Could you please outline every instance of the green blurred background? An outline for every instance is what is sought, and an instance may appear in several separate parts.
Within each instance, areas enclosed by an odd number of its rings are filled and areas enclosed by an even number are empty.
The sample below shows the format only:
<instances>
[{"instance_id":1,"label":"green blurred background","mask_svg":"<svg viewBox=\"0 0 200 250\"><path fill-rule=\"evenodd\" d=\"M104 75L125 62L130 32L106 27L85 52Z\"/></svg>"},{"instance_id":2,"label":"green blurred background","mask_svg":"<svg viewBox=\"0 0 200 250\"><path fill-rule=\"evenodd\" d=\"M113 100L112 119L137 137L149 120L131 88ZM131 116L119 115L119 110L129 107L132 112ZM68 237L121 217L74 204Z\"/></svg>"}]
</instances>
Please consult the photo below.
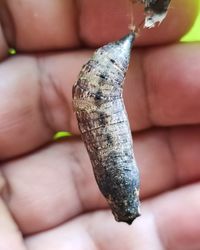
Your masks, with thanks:
<instances>
[{"instance_id":1,"label":"green blurred background","mask_svg":"<svg viewBox=\"0 0 200 250\"><path fill-rule=\"evenodd\" d=\"M186 42L200 41L200 0L199 1L199 14L192 28L181 40L181 41ZM190 0L192 1L194 0Z\"/></svg>"}]
</instances>

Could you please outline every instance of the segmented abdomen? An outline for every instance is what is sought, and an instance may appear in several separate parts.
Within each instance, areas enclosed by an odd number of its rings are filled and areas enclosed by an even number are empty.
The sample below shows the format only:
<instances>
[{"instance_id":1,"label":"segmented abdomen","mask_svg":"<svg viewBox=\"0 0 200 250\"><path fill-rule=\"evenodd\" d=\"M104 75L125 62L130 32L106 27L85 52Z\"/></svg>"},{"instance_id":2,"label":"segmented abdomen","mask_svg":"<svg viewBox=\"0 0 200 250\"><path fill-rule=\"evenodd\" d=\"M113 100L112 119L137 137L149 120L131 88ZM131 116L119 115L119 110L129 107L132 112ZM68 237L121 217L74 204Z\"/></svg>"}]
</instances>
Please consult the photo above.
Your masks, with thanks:
<instances>
[{"instance_id":1,"label":"segmented abdomen","mask_svg":"<svg viewBox=\"0 0 200 250\"><path fill-rule=\"evenodd\" d=\"M132 143L132 138L128 120L122 97L122 88L130 57L133 35L130 35L117 42L106 45L98 50L87 64L83 67L78 80L73 89L73 103L82 137L84 141L92 163L96 180L102 193L106 198L117 221L124 221L130 224L139 214L139 176L134 157Z\"/></svg>"}]
</instances>

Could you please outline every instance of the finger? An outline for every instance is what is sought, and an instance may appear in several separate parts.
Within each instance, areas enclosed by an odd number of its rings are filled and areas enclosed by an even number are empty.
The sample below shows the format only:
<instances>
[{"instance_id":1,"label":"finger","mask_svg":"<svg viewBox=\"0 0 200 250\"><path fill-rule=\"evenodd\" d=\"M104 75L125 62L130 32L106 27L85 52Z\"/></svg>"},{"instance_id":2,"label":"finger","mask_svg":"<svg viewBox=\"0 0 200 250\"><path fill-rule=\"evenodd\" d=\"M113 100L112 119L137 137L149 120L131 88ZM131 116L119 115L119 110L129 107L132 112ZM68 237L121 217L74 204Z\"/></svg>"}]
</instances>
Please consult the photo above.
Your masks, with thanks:
<instances>
[{"instance_id":1,"label":"finger","mask_svg":"<svg viewBox=\"0 0 200 250\"><path fill-rule=\"evenodd\" d=\"M0 67L0 73L1 77L0 82L1 89L0 96L0 158L3 159L26 153L52 140L53 133L61 129L78 134L77 122L72 109L72 86L76 80L79 71L81 67L88 59L92 52L85 51L79 52L77 51L64 54L57 53L49 56L42 56L38 58L30 56L16 57L5 62ZM199 82L197 76L200 69L199 64L200 52L198 44L188 45L177 45L148 49L144 51L139 49L134 51L133 60L131 64L124 91L125 100L131 126L132 130L140 130L148 128L152 126L165 126L189 124L196 124L200 122L199 110L200 106L199 97L200 93Z\"/></svg>"},{"instance_id":2,"label":"finger","mask_svg":"<svg viewBox=\"0 0 200 250\"><path fill-rule=\"evenodd\" d=\"M58 1L43 1L37 2L33 0L29 1L22 1L20 6L17 1L12 0L2 1L0 15L2 26L5 37L9 45L15 47L19 50L27 51L40 50L50 50L72 48L79 46L89 46L96 47L116 39L128 32L128 27L130 23L130 12L128 1L120 0L101 1L95 0L82 0L76 2L72 0ZM141 36L138 40L138 44L143 45L172 42L171 41L177 40L192 26L198 11L198 1L178 0L180 1L172 1L171 7L166 21L157 29L149 31L141 32ZM138 9L138 5L134 5L134 18L136 23L140 22L144 17L142 4ZM96 16L98 12L98 19Z\"/></svg>"},{"instance_id":3,"label":"finger","mask_svg":"<svg viewBox=\"0 0 200 250\"><path fill-rule=\"evenodd\" d=\"M164 244L166 248L171 249L176 249L187 250L198 249L200 246L200 238L199 240L200 226L198 222L197 223L197 218L199 218L200 212L200 203L198 198L200 189L200 183L198 183L193 185L187 186L176 191L167 193L158 197L154 199L147 205L147 209L151 209L155 217L155 221L161 240Z\"/></svg>"},{"instance_id":4,"label":"finger","mask_svg":"<svg viewBox=\"0 0 200 250\"><path fill-rule=\"evenodd\" d=\"M39 2L33 0L29 1L21 1L21 4L12 0L1 1L1 7L0 16L4 35L9 45L21 50L45 50L69 48L74 48L79 45L78 34L78 26L77 13L75 1L71 0L63 1L55 1L51 0Z\"/></svg>"},{"instance_id":5,"label":"finger","mask_svg":"<svg viewBox=\"0 0 200 250\"><path fill-rule=\"evenodd\" d=\"M199 240L200 228L197 218L199 218L200 204L198 197L200 185L196 184L160 196L148 202L143 202L143 211L142 216L135 220L132 226L127 225L115 222L110 212L106 211L99 211L83 215L63 225L51 230L31 236L26 239L26 243L29 250L44 250L55 249L59 250L68 249L97 249L105 250L114 249L118 250L123 249L129 250L140 249L153 249L157 250L164 249L172 249L191 250L200 248L200 238Z\"/></svg>"},{"instance_id":6,"label":"finger","mask_svg":"<svg viewBox=\"0 0 200 250\"><path fill-rule=\"evenodd\" d=\"M1 216L0 225L0 248L3 249L10 249L21 250L25 250L25 246L23 241L22 236L18 228L9 212L4 203L1 198L0 201L0 212Z\"/></svg>"},{"instance_id":7,"label":"finger","mask_svg":"<svg viewBox=\"0 0 200 250\"><path fill-rule=\"evenodd\" d=\"M0 131L1 144L0 148L2 152L1 156L5 157L29 151L48 141L52 134L51 129L46 124L41 110L40 89L38 78L38 69L37 65L31 57L20 60L8 60L0 66L1 77L0 81L1 91L1 98L0 118L1 122L0 127Z\"/></svg>"},{"instance_id":8,"label":"finger","mask_svg":"<svg viewBox=\"0 0 200 250\"><path fill-rule=\"evenodd\" d=\"M151 249L158 250L163 249L162 241L161 243L157 234L152 214L143 214L143 217L136 220L132 226L129 226L123 223L119 223L115 221L109 210L102 210L88 213L72 220L58 227L48 231L27 237L26 244L29 250L50 250L52 245L52 250L57 246L56 250L64 250L66 249L71 250L75 249L79 250L84 249L92 249L108 250L112 249L119 250L123 249L126 250L135 250L139 249L144 250Z\"/></svg>"},{"instance_id":9,"label":"finger","mask_svg":"<svg viewBox=\"0 0 200 250\"><path fill-rule=\"evenodd\" d=\"M128 9L130 6L127 1L119 0L105 1L91 0L82 0L80 3L81 14L80 19L80 36L85 43L93 47L99 46L109 41L118 39L128 31L128 27L130 23L130 14L133 14L135 24L139 24L144 19L143 6L135 4L133 13ZM176 41L190 28L193 23L198 11L198 1L193 1L193 7L190 1L186 0L180 0L176 1L172 1L167 18L158 28L149 30L145 30L141 31L140 35L136 44L139 45L147 45L167 43L174 41ZM96 18L96 13L103 13ZM90 20L94 20L93 22Z\"/></svg>"},{"instance_id":10,"label":"finger","mask_svg":"<svg viewBox=\"0 0 200 250\"><path fill-rule=\"evenodd\" d=\"M199 44L197 43L190 46L182 45L162 46L156 49L154 48L143 51L140 50L138 54L134 53L132 58L133 62L130 66L130 74L128 74L127 85L125 85L125 100L128 111L130 123L133 124L133 130L139 130L150 127L153 125L160 126L166 126L188 124L198 124L200 121L200 117L198 116L200 105L198 99L200 88L196 78L200 69L199 64Z\"/></svg>"},{"instance_id":11,"label":"finger","mask_svg":"<svg viewBox=\"0 0 200 250\"><path fill-rule=\"evenodd\" d=\"M82 213L107 207L107 203L100 193L94 178L90 161L83 144L79 141L72 140L65 143L58 143L17 160L2 164L1 167L8 184L7 189L3 196L9 208L23 233L28 234L51 228L56 226ZM162 192L196 181L200 180L200 169L199 171L200 158L198 148L200 137L200 127L189 127L187 128L182 128L151 130L135 135L134 140L134 144L135 154L141 174L141 199L149 198Z\"/></svg>"},{"instance_id":12,"label":"finger","mask_svg":"<svg viewBox=\"0 0 200 250\"><path fill-rule=\"evenodd\" d=\"M53 145L16 161L12 161L2 166L2 170L6 179L8 184L3 195L5 201L23 233L28 234L51 228L85 211L98 207L104 207L106 203L99 192L93 176L91 165L82 143L74 141ZM85 191L82 193L83 187Z\"/></svg>"},{"instance_id":13,"label":"finger","mask_svg":"<svg viewBox=\"0 0 200 250\"><path fill-rule=\"evenodd\" d=\"M2 28L0 25L0 61L1 61L6 57L8 49L7 43L6 43Z\"/></svg>"}]
</instances>

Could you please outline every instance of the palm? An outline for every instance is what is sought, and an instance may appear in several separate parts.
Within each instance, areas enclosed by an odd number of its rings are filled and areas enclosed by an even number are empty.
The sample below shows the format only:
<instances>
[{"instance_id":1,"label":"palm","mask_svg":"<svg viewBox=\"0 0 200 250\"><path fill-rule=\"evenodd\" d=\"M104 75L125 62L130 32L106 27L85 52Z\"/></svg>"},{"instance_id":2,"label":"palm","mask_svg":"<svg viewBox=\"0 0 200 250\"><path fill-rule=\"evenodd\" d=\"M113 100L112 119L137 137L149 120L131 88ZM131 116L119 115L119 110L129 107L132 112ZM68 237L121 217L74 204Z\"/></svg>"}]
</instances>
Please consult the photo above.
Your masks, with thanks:
<instances>
[{"instance_id":1,"label":"palm","mask_svg":"<svg viewBox=\"0 0 200 250\"><path fill-rule=\"evenodd\" d=\"M198 165L200 161L198 144L200 139L199 94L200 90L197 77L199 73L199 44L162 46L162 44L177 40L191 25L194 19L197 2L193 1L193 6L188 0L176 1L167 21L159 29L143 33L138 39L138 45L159 45L155 47L135 48L125 90L125 98L132 128L136 131L134 137L136 156L141 171L142 216L130 226L115 222L107 206L96 185L87 154L79 138L75 138L59 143L50 143L54 132L62 129L78 133L71 105L71 90L81 66L92 53L91 47L96 47L123 35L128 25L127 8L123 0L102 1L92 0L82 0L75 9L75 1L56 1L39 2L32 1L8 1L0 7L4 34L0 33L0 50L2 57L0 68L0 105L0 142L1 172L0 185L2 192L2 198L0 204L1 215L0 226L0 249L30 250L109 249L139 250L143 249L198 250L200 246L200 227L198 221L200 208L199 197L200 186L198 182L200 175ZM15 45L20 52L14 58L2 60L7 48L6 41Z\"/></svg>"}]
</instances>

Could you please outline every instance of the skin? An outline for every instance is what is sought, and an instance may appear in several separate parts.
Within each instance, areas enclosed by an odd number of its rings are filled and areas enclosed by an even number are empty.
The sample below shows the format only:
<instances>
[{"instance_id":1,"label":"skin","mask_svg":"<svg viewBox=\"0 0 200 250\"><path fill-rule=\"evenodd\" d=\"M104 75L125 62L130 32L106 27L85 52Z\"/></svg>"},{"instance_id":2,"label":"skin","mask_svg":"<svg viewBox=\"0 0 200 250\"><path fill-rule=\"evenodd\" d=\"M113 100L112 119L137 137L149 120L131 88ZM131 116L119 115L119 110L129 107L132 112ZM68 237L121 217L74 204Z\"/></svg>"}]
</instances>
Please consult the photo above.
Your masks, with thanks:
<instances>
[{"instance_id":1,"label":"skin","mask_svg":"<svg viewBox=\"0 0 200 250\"><path fill-rule=\"evenodd\" d=\"M86 250L107 250L111 249L138 250L196 250L200 249L200 224L198 223L200 215L200 171L199 167L200 161L199 147L200 135L200 100L199 74L200 68L200 44L177 44L178 39L192 26L196 15L197 1L182 0L172 1L172 6L166 20L158 28L141 32L133 50L133 56L127 78L124 94L132 130L134 134L134 143L136 158L141 171L142 216L130 226L115 221L96 185L86 151L80 139L71 104L71 90L83 63L87 61L96 47L119 38L126 33L129 22L128 7L123 0L100 1L94 0L58 0L39 1L8 0L1 1L0 16L0 53L1 57L0 74L0 155L1 162L0 183L1 196L0 203L0 249L31 250ZM61 142L52 143L52 135L59 130L72 131L76 136ZM135 22L140 23L143 16L141 7L135 4L134 9ZM17 56L6 58L7 47L14 47L18 50Z\"/></svg>"}]
</instances>

